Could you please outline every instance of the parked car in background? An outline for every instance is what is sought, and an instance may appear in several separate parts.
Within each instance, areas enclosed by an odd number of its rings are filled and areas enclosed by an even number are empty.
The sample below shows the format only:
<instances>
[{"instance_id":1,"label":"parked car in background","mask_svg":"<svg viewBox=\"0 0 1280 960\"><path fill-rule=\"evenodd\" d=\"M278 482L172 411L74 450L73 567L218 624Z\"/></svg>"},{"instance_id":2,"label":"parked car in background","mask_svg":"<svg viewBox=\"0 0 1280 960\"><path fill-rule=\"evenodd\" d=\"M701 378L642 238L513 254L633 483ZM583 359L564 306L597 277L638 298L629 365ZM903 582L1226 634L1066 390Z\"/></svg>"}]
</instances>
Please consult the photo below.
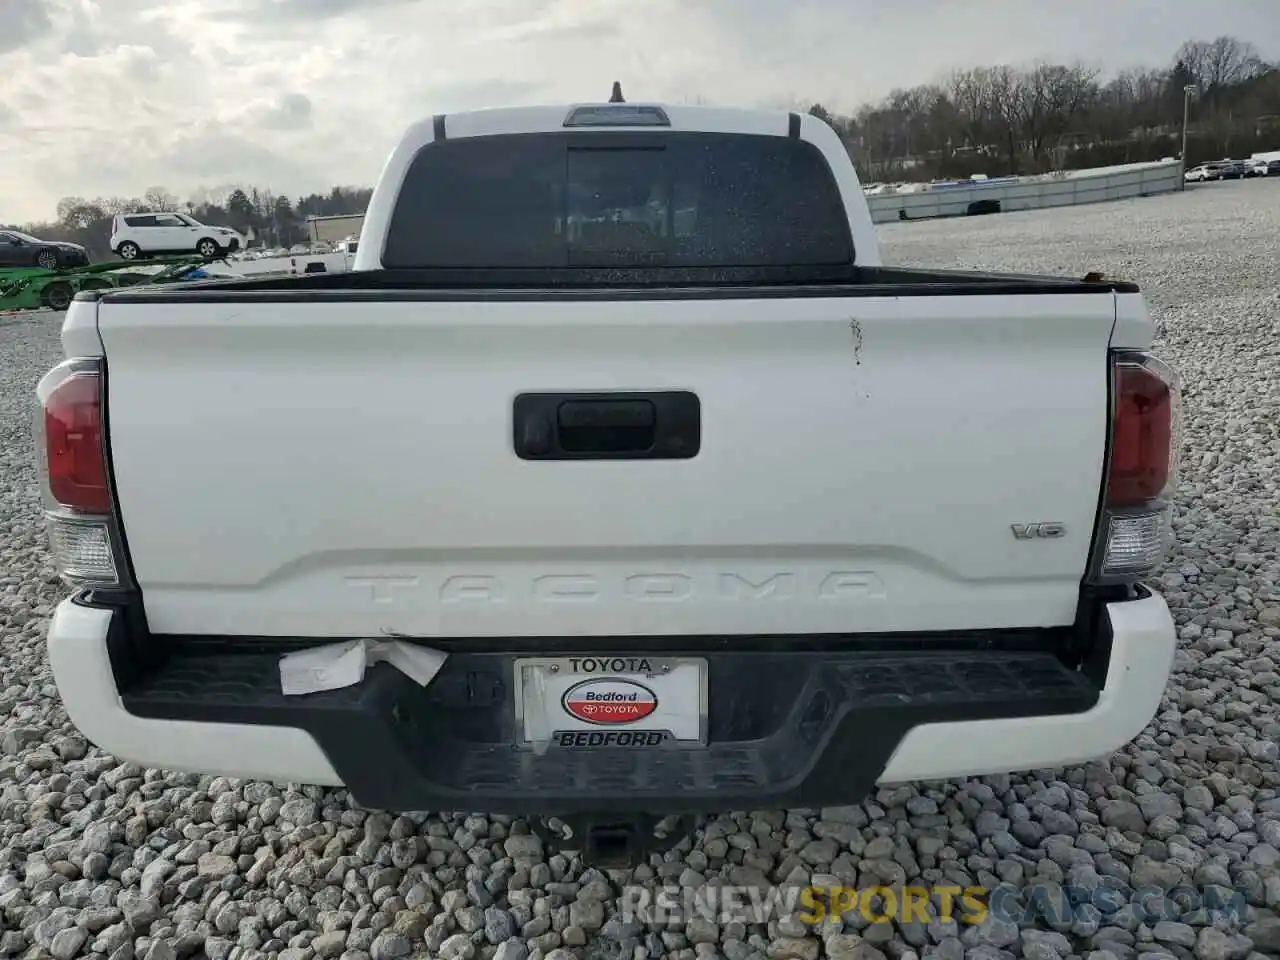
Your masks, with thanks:
<instances>
[{"instance_id":1,"label":"parked car in background","mask_svg":"<svg viewBox=\"0 0 1280 960\"><path fill-rule=\"evenodd\" d=\"M86 248L78 244L61 241L45 241L18 230L0 230L0 267L38 267L51 270L86 265L90 262Z\"/></svg>"},{"instance_id":2,"label":"parked car in background","mask_svg":"<svg viewBox=\"0 0 1280 960\"><path fill-rule=\"evenodd\" d=\"M207 258L212 258L244 248L247 244L246 238L232 228L202 224L187 214L161 212L117 215L114 219L110 244L112 250L123 259L130 260L149 255L195 253Z\"/></svg>"},{"instance_id":3,"label":"parked car in background","mask_svg":"<svg viewBox=\"0 0 1280 960\"><path fill-rule=\"evenodd\" d=\"M1262 159L1256 158L1247 161L1247 175L1253 177L1280 176L1280 158L1268 159Z\"/></svg>"},{"instance_id":4,"label":"parked car in background","mask_svg":"<svg viewBox=\"0 0 1280 960\"><path fill-rule=\"evenodd\" d=\"M1189 182L1204 181L1213 181L1227 179L1238 179L1244 176L1245 165L1242 161L1220 160L1198 165L1186 171L1183 179Z\"/></svg>"}]
</instances>

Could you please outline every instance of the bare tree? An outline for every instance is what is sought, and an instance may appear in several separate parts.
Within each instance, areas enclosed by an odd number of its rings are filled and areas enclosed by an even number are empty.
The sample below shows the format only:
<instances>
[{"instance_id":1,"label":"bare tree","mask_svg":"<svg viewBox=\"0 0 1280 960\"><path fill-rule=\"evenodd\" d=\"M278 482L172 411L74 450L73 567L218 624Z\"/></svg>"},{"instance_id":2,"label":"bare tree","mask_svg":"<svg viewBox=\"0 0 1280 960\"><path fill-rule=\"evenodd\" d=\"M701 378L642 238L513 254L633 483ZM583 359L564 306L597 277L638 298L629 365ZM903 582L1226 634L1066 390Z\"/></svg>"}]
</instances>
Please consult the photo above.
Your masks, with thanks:
<instances>
[{"instance_id":1,"label":"bare tree","mask_svg":"<svg viewBox=\"0 0 1280 960\"><path fill-rule=\"evenodd\" d=\"M955 109L960 129L968 146L976 149L987 143L993 131L993 99L989 71L983 67L954 72L948 79L946 90Z\"/></svg>"},{"instance_id":2,"label":"bare tree","mask_svg":"<svg viewBox=\"0 0 1280 960\"><path fill-rule=\"evenodd\" d=\"M1009 172L1015 174L1021 172L1021 138L1023 131L1026 94L1024 90L1024 76L1007 64L985 69L989 100L988 107Z\"/></svg>"},{"instance_id":3,"label":"bare tree","mask_svg":"<svg viewBox=\"0 0 1280 960\"><path fill-rule=\"evenodd\" d=\"M1225 35L1210 41L1189 41L1180 48L1175 59L1185 65L1191 75L1200 95L1206 96L1224 87L1240 83L1255 76L1264 69L1265 64L1257 48L1253 44Z\"/></svg>"},{"instance_id":4,"label":"bare tree","mask_svg":"<svg viewBox=\"0 0 1280 960\"><path fill-rule=\"evenodd\" d=\"M144 192L143 202L148 211L171 211L175 210L179 202L177 197L171 194L164 187L150 187Z\"/></svg>"},{"instance_id":5,"label":"bare tree","mask_svg":"<svg viewBox=\"0 0 1280 960\"><path fill-rule=\"evenodd\" d=\"M1044 157L1047 147L1054 145L1068 132L1077 118L1098 99L1097 72L1079 65L1071 66L1040 64L1016 78L1016 103L1022 138L1034 164Z\"/></svg>"}]
</instances>

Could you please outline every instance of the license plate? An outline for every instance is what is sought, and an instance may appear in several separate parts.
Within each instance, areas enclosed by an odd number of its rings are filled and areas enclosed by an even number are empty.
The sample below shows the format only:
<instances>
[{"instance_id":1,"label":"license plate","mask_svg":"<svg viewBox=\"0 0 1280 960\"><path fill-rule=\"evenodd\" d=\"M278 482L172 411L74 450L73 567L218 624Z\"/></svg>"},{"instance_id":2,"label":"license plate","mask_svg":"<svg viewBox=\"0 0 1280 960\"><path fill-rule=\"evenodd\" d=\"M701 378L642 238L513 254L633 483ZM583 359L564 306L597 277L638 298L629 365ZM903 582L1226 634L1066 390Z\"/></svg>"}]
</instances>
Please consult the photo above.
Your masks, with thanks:
<instances>
[{"instance_id":1,"label":"license plate","mask_svg":"<svg viewBox=\"0 0 1280 960\"><path fill-rule=\"evenodd\" d=\"M527 658L516 660L514 689L519 742L532 746L599 747L696 746L706 744L707 706L707 665L705 659L688 657L585 656Z\"/></svg>"}]
</instances>

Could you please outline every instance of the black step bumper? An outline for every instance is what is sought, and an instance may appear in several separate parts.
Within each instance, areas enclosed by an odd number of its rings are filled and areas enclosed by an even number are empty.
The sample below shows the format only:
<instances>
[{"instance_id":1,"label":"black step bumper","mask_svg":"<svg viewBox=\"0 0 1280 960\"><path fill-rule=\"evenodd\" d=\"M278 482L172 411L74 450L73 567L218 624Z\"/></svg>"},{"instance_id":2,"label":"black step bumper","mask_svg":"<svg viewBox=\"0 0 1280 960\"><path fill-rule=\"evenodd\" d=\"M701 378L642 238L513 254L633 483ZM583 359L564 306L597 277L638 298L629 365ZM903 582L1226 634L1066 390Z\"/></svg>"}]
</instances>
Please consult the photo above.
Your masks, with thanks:
<instances>
[{"instance_id":1,"label":"black step bumper","mask_svg":"<svg viewBox=\"0 0 1280 960\"><path fill-rule=\"evenodd\" d=\"M663 814L852 803L870 793L904 736L921 724L1083 713L1094 707L1106 678L1109 643L1104 615L1084 637L1080 627L940 635L602 639L432 642L450 653L445 665L426 689L389 666L376 663L356 687L290 698L280 693L278 663L282 653L321 641L147 635L137 614L113 618L108 645L121 703L133 717L208 723L213 737L218 723L298 728L310 734L358 802L367 807L401 810L482 810L499 813L557 815L627 809ZM708 661L708 744L693 748L585 748L553 746L541 755L517 745L512 664L521 656L623 653L702 655Z\"/></svg>"}]
</instances>

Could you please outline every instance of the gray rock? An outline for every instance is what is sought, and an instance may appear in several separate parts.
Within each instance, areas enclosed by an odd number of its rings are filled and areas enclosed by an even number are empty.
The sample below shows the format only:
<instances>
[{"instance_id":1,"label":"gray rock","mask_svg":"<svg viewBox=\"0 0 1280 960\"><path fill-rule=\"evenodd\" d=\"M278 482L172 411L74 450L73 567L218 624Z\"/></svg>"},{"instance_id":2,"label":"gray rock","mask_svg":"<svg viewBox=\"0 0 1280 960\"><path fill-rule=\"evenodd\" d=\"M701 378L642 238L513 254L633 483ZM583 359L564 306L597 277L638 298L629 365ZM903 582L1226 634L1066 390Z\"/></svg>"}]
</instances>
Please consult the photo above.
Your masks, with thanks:
<instances>
[{"instance_id":1,"label":"gray rock","mask_svg":"<svg viewBox=\"0 0 1280 960\"><path fill-rule=\"evenodd\" d=\"M318 811L316 802L308 798L300 798L287 801L279 808L279 817L284 820L297 825L309 824L315 821Z\"/></svg>"},{"instance_id":2,"label":"gray rock","mask_svg":"<svg viewBox=\"0 0 1280 960\"><path fill-rule=\"evenodd\" d=\"M766 952L767 960L817 960L821 946L818 940L810 937L784 937L769 942Z\"/></svg>"},{"instance_id":3,"label":"gray rock","mask_svg":"<svg viewBox=\"0 0 1280 960\"><path fill-rule=\"evenodd\" d=\"M515 934L515 923L510 913L497 907L489 907L484 911L483 920L485 938L490 944L498 945L512 938Z\"/></svg>"},{"instance_id":4,"label":"gray rock","mask_svg":"<svg viewBox=\"0 0 1280 960\"><path fill-rule=\"evenodd\" d=\"M1072 952L1072 943L1063 933L1037 930L1033 928L1022 930L1022 945L1023 955L1026 960L1031 960L1030 952L1033 947L1039 949L1042 955L1048 960L1049 955L1064 957Z\"/></svg>"},{"instance_id":5,"label":"gray rock","mask_svg":"<svg viewBox=\"0 0 1280 960\"><path fill-rule=\"evenodd\" d=\"M89 938L89 932L81 927L72 927L60 931L53 938L49 948L50 954L57 960L71 960L78 955L80 949Z\"/></svg>"},{"instance_id":6,"label":"gray rock","mask_svg":"<svg viewBox=\"0 0 1280 960\"><path fill-rule=\"evenodd\" d=\"M1114 827L1121 830L1141 833L1146 830L1146 819L1138 805L1125 801L1116 800L1103 803L1100 811L1102 823L1107 826Z\"/></svg>"},{"instance_id":7,"label":"gray rock","mask_svg":"<svg viewBox=\"0 0 1280 960\"><path fill-rule=\"evenodd\" d=\"M1202 927L1199 932L1194 947L1194 953L1197 960L1244 960L1251 951L1253 944L1248 938L1237 934L1231 934L1212 927Z\"/></svg>"},{"instance_id":8,"label":"gray rock","mask_svg":"<svg viewBox=\"0 0 1280 960\"><path fill-rule=\"evenodd\" d=\"M439 960L471 960L475 955L476 949L469 937L464 934L456 934L444 940L439 949Z\"/></svg>"},{"instance_id":9,"label":"gray rock","mask_svg":"<svg viewBox=\"0 0 1280 960\"><path fill-rule=\"evenodd\" d=\"M514 938L498 945L492 960L528 960L528 951L523 941Z\"/></svg>"},{"instance_id":10,"label":"gray rock","mask_svg":"<svg viewBox=\"0 0 1280 960\"><path fill-rule=\"evenodd\" d=\"M1280 917L1272 916L1260 919L1248 925L1243 931L1244 935L1252 941L1254 949L1264 954L1280 955Z\"/></svg>"},{"instance_id":11,"label":"gray rock","mask_svg":"<svg viewBox=\"0 0 1280 960\"><path fill-rule=\"evenodd\" d=\"M507 838L504 844L506 855L515 859L536 859L542 856L542 842L537 836L530 834L512 835Z\"/></svg>"},{"instance_id":12,"label":"gray rock","mask_svg":"<svg viewBox=\"0 0 1280 960\"><path fill-rule=\"evenodd\" d=\"M1140 855L1134 859L1131 870L1132 885L1138 889L1155 887L1166 891L1174 889L1182 882L1184 871L1177 864L1158 861L1146 856Z\"/></svg>"},{"instance_id":13,"label":"gray rock","mask_svg":"<svg viewBox=\"0 0 1280 960\"><path fill-rule=\"evenodd\" d=\"M719 942L720 936L720 930L718 924L710 920L700 917L691 917L685 923L685 934L690 943L696 944L703 943L714 944Z\"/></svg>"},{"instance_id":14,"label":"gray rock","mask_svg":"<svg viewBox=\"0 0 1280 960\"><path fill-rule=\"evenodd\" d=\"M838 934L827 938L824 943L826 957L830 960L886 960L884 953L876 947L856 935L844 934Z\"/></svg>"},{"instance_id":15,"label":"gray rock","mask_svg":"<svg viewBox=\"0 0 1280 960\"><path fill-rule=\"evenodd\" d=\"M583 901L579 900L572 903L569 908L569 923L588 931L598 930L603 926L605 917L603 904L598 901Z\"/></svg>"},{"instance_id":16,"label":"gray rock","mask_svg":"<svg viewBox=\"0 0 1280 960\"><path fill-rule=\"evenodd\" d=\"M175 864L163 856L153 861L143 870L140 880L140 889L143 896L148 897L159 897L167 878L176 870Z\"/></svg>"},{"instance_id":17,"label":"gray rock","mask_svg":"<svg viewBox=\"0 0 1280 960\"><path fill-rule=\"evenodd\" d=\"M1143 818L1148 822L1160 816L1167 816L1177 819L1181 814L1181 805L1176 797L1164 792L1154 792L1140 795L1136 799L1136 803Z\"/></svg>"},{"instance_id":18,"label":"gray rock","mask_svg":"<svg viewBox=\"0 0 1280 960\"><path fill-rule=\"evenodd\" d=\"M176 960L177 953L173 944L167 939L158 938L151 940L142 960Z\"/></svg>"},{"instance_id":19,"label":"gray rock","mask_svg":"<svg viewBox=\"0 0 1280 960\"><path fill-rule=\"evenodd\" d=\"M332 930L320 934L313 939L310 945L316 956L322 960L331 960L341 956L346 946L347 934L345 930Z\"/></svg>"},{"instance_id":20,"label":"gray rock","mask_svg":"<svg viewBox=\"0 0 1280 960\"><path fill-rule=\"evenodd\" d=\"M224 879L233 875L237 872L237 863L235 859L229 856L210 853L199 856L197 869L199 875L216 881Z\"/></svg>"},{"instance_id":21,"label":"gray rock","mask_svg":"<svg viewBox=\"0 0 1280 960\"><path fill-rule=\"evenodd\" d=\"M398 960L409 955L413 949L411 940L402 934L391 931L386 931L376 936L373 940L369 952L373 960Z\"/></svg>"},{"instance_id":22,"label":"gray rock","mask_svg":"<svg viewBox=\"0 0 1280 960\"><path fill-rule=\"evenodd\" d=\"M1171 944L1187 948L1195 947L1197 940L1196 931L1189 925L1185 923L1163 920L1155 923L1152 933L1156 941L1166 944Z\"/></svg>"},{"instance_id":23,"label":"gray rock","mask_svg":"<svg viewBox=\"0 0 1280 960\"><path fill-rule=\"evenodd\" d=\"M962 942L970 949L986 946L1002 949L1017 943L1020 937L1020 931L1016 923L989 915L984 922L968 927L961 935Z\"/></svg>"},{"instance_id":24,"label":"gray rock","mask_svg":"<svg viewBox=\"0 0 1280 960\"><path fill-rule=\"evenodd\" d=\"M1182 803L1188 807L1205 812L1212 810L1215 804L1214 797L1208 788L1198 782L1188 786L1183 792Z\"/></svg>"}]
</instances>

